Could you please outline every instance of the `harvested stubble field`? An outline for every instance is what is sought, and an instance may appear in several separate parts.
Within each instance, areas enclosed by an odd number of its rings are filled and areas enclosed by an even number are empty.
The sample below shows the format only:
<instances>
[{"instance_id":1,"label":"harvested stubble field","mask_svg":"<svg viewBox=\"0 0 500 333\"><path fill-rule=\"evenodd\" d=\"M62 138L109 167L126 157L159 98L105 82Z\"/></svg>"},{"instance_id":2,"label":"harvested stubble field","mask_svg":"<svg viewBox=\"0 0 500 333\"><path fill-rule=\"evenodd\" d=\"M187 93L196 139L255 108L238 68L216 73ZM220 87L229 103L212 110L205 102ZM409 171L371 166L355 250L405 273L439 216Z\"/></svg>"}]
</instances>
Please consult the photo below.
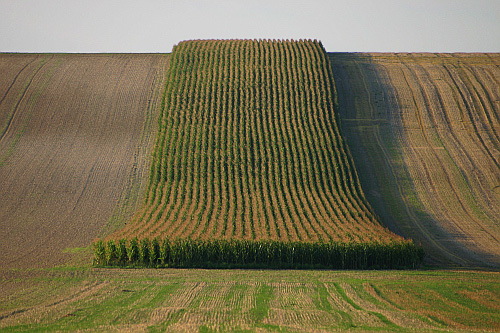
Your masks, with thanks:
<instances>
[{"instance_id":1,"label":"harvested stubble field","mask_svg":"<svg viewBox=\"0 0 500 333\"><path fill-rule=\"evenodd\" d=\"M155 332L174 331L196 332L229 331L279 331L304 332L357 330L366 331L403 331L500 330L500 289L499 272L404 271L343 271L233 270L229 272L225 270L144 269L138 270L109 269L57 270L52 269L47 271L16 273L17 281L9 280L4 292L0 293L0 329L23 331L41 330L45 331L78 330L112 331L151 331ZM5 286L6 276L0 275L0 286Z\"/></svg>"},{"instance_id":2,"label":"harvested stubble field","mask_svg":"<svg viewBox=\"0 0 500 333\"><path fill-rule=\"evenodd\" d=\"M344 133L350 146L365 191L376 212L391 229L422 243L435 262L447 265L452 264L464 266L500 265L500 54L355 54L330 54L337 90Z\"/></svg>"},{"instance_id":3,"label":"harvested stubble field","mask_svg":"<svg viewBox=\"0 0 500 333\"><path fill-rule=\"evenodd\" d=\"M150 151L155 138L159 104L164 85L164 70L168 57L164 55L118 55L2 54L0 60L0 226L2 237L0 244L0 267L50 267L64 263L72 253L63 253L64 249L86 248L99 235L106 232L105 227L112 228L113 220L128 218L135 209L147 183Z\"/></svg>"}]
</instances>

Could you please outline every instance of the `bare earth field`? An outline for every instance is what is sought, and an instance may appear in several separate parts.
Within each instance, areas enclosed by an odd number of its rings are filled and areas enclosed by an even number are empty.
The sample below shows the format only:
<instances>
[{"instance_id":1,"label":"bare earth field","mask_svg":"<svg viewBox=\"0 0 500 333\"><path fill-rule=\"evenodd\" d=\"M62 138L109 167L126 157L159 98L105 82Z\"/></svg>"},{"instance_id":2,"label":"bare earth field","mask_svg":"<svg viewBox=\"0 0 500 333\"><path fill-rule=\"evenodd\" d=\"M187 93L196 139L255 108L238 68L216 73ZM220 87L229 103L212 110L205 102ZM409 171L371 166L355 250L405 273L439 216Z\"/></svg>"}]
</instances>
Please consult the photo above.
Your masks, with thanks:
<instances>
[{"instance_id":1,"label":"bare earth field","mask_svg":"<svg viewBox=\"0 0 500 333\"><path fill-rule=\"evenodd\" d=\"M330 54L338 93L339 107L343 128L368 199L384 222L394 231L422 243L429 254L431 261L440 265L475 266L500 266L500 54Z\"/></svg>"},{"instance_id":2,"label":"bare earth field","mask_svg":"<svg viewBox=\"0 0 500 333\"><path fill-rule=\"evenodd\" d=\"M106 227L111 228L114 220L121 220L134 210L145 185L149 171L151 140L155 135L158 105L163 91L164 69L168 57L164 55L97 55L1 54L0 59L0 200L0 227L3 239L0 243L0 267L51 267L65 263L73 252L88 246Z\"/></svg>"}]
</instances>

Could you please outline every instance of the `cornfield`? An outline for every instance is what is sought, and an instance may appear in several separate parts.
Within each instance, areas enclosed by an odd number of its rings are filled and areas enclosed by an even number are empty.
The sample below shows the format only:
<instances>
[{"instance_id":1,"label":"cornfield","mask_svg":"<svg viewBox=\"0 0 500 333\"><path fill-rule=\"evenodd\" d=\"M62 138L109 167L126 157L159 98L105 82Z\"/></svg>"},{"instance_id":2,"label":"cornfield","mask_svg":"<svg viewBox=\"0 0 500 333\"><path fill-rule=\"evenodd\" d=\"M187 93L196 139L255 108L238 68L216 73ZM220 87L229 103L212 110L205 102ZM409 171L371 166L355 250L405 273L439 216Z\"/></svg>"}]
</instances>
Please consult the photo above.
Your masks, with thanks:
<instances>
[{"instance_id":1,"label":"cornfield","mask_svg":"<svg viewBox=\"0 0 500 333\"><path fill-rule=\"evenodd\" d=\"M95 259L93 263L97 266L152 267L166 267L239 268L318 268L341 269L373 269L416 268L422 260L424 254L421 247L416 247L411 241L384 243L367 243L317 242L313 243L299 242L231 240L207 240L178 239L172 240L155 238L151 240L134 238L128 242L123 239L119 240L119 244L125 244L125 254L113 239L106 243L99 241L94 244Z\"/></svg>"},{"instance_id":2,"label":"cornfield","mask_svg":"<svg viewBox=\"0 0 500 333\"><path fill-rule=\"evenodd\" d=\"M123 229L111 235L109 239L192 239L189 244L203 244L225 239L236 244L270 244L296 244L303 243L326 244L356 244L376 248L381 244L408 243L381 225L364 197L349 151L340 134L336 112L335 89L332 73L324 48L320 42L308 40L291 41L261 40L193 40L179 43L172 52L159 122L159 129L144 206Z\"/></svg>"}]
</instances>

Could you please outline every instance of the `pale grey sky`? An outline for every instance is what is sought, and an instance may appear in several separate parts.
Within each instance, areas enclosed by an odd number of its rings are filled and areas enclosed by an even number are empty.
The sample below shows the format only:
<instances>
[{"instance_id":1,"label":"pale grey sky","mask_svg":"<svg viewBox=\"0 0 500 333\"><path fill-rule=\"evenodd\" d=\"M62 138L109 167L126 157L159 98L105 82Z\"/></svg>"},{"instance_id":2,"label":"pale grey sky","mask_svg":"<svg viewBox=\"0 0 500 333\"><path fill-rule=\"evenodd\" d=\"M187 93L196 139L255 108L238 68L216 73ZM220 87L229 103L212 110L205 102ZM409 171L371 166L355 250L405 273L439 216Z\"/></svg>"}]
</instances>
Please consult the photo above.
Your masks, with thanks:
<instances>
[{"instance_id":1,"label":"pale grey sky","mask_svg":"<svg viewBox=\"0 0 500 333\"><path fill-rule=\"evenodd\" d=\"M292 39L308 38L321 40L328 52L419 52L500 52L500 0L301 0L118 0L0 0L0 52L115 52L119 53L152 52L171 52L173 45L183 40L196 39L259 38Z\"/></svg>"}]
</instances>

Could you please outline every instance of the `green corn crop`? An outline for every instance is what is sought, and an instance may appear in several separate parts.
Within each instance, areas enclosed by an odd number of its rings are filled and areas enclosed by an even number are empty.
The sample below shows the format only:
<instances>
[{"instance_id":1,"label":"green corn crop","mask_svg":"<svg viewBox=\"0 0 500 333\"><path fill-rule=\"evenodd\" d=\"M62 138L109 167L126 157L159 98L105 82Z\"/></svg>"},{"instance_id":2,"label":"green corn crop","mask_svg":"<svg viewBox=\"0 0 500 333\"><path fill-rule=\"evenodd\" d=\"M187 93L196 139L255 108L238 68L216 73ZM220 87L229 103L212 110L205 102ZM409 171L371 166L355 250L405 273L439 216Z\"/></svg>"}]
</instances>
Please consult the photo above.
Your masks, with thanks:
<instances>
[{"instance_id":1,"label":"green corn crop","mask_svg":"<svg viewBox=\"0 0 500 333\"><path fill-rule=\"evenodd\" d=\"M139 242L135 238L128 242L122 239L118 242L125 245L129 254L128 266L142 267L247 267L284 268L319 268L342 269L388 269L417 268L421 264L424 254L422 248L409 241L402 241L387 243L376 243L314 242L316 243L296 242L231 240L220 239L208 241L188 239L177 239L173 240L165 239L161 242L156 238L151 241L143 239ZM117 266L122 264L118 258L110 253L117 253L115 243L109 240L105 247L103 241L97 241L94 245L95 266Z\"/></svg>"}]
</instances>

